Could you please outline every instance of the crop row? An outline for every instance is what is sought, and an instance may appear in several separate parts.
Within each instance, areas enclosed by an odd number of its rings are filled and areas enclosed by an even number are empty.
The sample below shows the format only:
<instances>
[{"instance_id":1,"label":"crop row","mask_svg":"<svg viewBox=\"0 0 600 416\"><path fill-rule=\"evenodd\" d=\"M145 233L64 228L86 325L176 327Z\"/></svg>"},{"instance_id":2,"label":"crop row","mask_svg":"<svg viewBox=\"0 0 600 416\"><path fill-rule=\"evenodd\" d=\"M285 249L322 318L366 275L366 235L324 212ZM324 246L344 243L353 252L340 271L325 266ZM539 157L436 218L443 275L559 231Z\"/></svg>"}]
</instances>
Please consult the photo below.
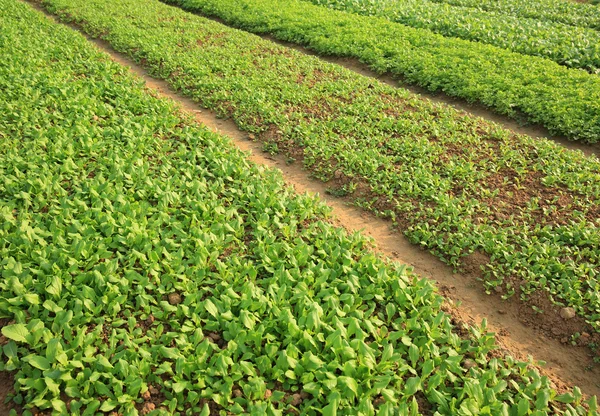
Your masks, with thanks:
<instances>
[{"instance_id":1,"label":"crop row","mask_svg":"<svg viewBox=\"0 0 600 416\"><path fill-rule=\"evenodd\" d=\"M428 100L246 33L154 1L133 0L104 2L76 0L47 0L44 5L67 20L78 22L87 33L101 35L106 41L147 67L152 75L166 79L174 87L223 116L233 118L240 127L264 142L266 151L285 153L290 161L300 158L316 178L332 181L333 193L351 195L358 204L393 217L405 230L410 239L458 267L473 256L484 257L485 287L524 298L537 289L557 304L570 305L595 328L600 329L600 283L597 278L600 262L600 161L543 140L536 141Z\"/></svg>"},{"instance_id":2,"label":"crop row","mask_svg":"<svg viewBox=\"0 0 600 416\"><path fill-rule=\"evenodd\" d=\"M429 0L434 2L474 8L506 15L531 18L543 21L551 21L568 24L573 26L588 27L596 30L600 30L600 7L589 4L584 4L566 0L535 0L531 1L511 0Z\"/></svg>"},{"instance_id":3,"label":"crop row","mask_svg":"<svg viewBox=\"0 0 600 416\"><path fill-rule=\"evenodd\" d=\"M579 70L567 68L549 60L515 53L493 46L443 36L424 29L413 28L381 18L362 16L324 8L298 0L168 0L167 3L178 5L188 10L219 18L236 27L256 33L267 33L278 39L304 45L321 54L356 57L377 71L390 73L409 83L413 83L434 91L441 91L449 95L484 104L496 112L543 125L555 134L563 135L571 139L598 142L600 138L600 77Z\"/></svg>"},{"instance_id":4,"label":"crop row","mask_svg":"<svg viewBox=\"0 0 600 416\"><path fill-rule=\"evenodd\" d=\"M525 18L497 14L465 7L458 7L447 4L416 0L396 1L349 0L308 0L315 4L368 16L377 16L413 27L422 28L447 36L485 43L523 54L544 57L569 67L580 68L594 72L600 72L600 33L592 29L576 27L553 22L543 22Z\"/></svg>"},{"instance_id":5,"label":"crop row","mask_svg":"<svg viewBox=\"0 0 600 416\"><path fill-rule=\"evenodd\" d=\"M0 0L3 46L0 50L0 259L0 316L3 320L0 370L14 372L16 400L26 416L43 411L84 416L112 412L125 415L191 414L204 416L222 411L249 414L370 415L417 414L427 412L442 414L595 414L595 397L584 410L579 389L559 394L528 364L497 356L492 336L472 327L469 335L458 335L431 284L417 278L400 265L383 262L368 250L369 242L358 235L349 235L327 222L327 209L312 197L295 195L275 172L253 166L224 138L210 132L181 113L172 102L155 98L123 68L92 47L82 36L49 20L18 0ZM137 12L153 18L153 25L180 24L187 30L186 20L171 21L161 4L140 2L129 23L137 25ZM203 33L219 34L214 23Z\"/></svg>"}]
</instances>

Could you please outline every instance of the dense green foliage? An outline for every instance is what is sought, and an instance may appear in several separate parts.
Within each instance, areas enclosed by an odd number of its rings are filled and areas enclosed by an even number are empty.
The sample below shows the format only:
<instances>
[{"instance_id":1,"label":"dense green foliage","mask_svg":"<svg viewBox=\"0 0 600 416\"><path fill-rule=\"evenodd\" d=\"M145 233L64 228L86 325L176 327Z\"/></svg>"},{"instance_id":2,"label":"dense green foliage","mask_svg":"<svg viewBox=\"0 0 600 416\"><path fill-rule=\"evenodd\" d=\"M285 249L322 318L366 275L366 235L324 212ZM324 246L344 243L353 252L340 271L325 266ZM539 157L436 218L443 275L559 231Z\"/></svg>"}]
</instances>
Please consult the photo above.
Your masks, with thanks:
<instances>
[{"instance_id":1,"label":"dense green foliage","mask_svg":"<svg viewBox=\"0 0 600 416\"><path fill-rule=\"evenodd\" d=\"M410 239L437 254L450 264L460 266L468 255L478 251L489 257L484 263L487 287L526 298L531 291L541 290L557 303L572 305L593 327L600 328L600 283L597 278L600 262L600 162L549 142L513 135L506 130L441 105L435 105L412 94L254 36L155 1L129 0L108 2L96 0L47 0L44 4L65 19L78 22L88 33L98 35L147 67L154 76L167 79L171 85L224 116L233 118L241 128L259 137L269 151L287 153L290 158L301 157L314 176L332 182L333 192L353 195L356 202L369 209L389 215L401 223Z\"/></svg>"},{"instance_id":2,"label":"dense green foliage","mask_svg":"<svg viewBox=\"0 0 600 416\"><path fill-rule=\"evenodd\" d=\"M600 33L592 29L576 27L553 22L544 22L531 19L497 14L465 7L458 7L447 4L420 0L385 0L308 0L315 4L369 16L377 16L413 27L425 28L446 36L481 42L524 54L545 57L569 67L582 68L596 73L600 71Z\"/></svg>"},{"instance_id":3,"label":"dense green foliage","mask_svg":"<svg viewBox=\"0 0 600 416\"><path fill-rule=\"evenodd\" d=\"M0 52L0 254L0 317L13 321L2 326L1 370L16 372L16 401L28 408L49 409L56 415L91 415L114 411L120 414L218 414L219 408L235 414L281 415L295 409L310 415L370 415L417 414L431 408L436 414L493 415L594 414L595 398L586 412L578 389L558 396L545 376L510 358L492 358L494 338L473 328L469 337L457 335L430 283L416 278L401 266L383 262L366 249L368 244L360 235L347 235L324 220L328 211L313 198L295 195L275 172L254 167L224 139L181 115L172 103L152 97L137 80L70 29L55 24L19 1L0 0L1 45ZM138 11L159 10L154 3Z\"/></svg>"},{"instance_id":4,"label":"dense green foliage","mask_svg":"<svg viewBox=\"0 0 600 416\"><path fill-rule=\"evenodd\" d=\"M522 0L429 0L438 3L446 3L454 5L482 9L480 10L491 11L501 14L538 19L538 20L559 22L575 26L592 28L600 31L600 8L591 4L583 4L568 0L530 0L526 1Z\"/></svg>"},{"instance_id":5,"label":"dense green foliage","mask_svg":"<svg viewBox=\"0 0 600 416\"><path fill-rule=\"evenodd\" d=\"M408 27L382 18L362 16L334 10L329 10L298 0L167 0L168 3L179 5L189 10L220 18L237 27L257 33L268 33L278 39L304 45L322 54L355 57L368 64L376 71L390 73L409 83L414 83L433 91L442 91L449 95L484 104L497 112L544 125L553 133L560 134L572 139L596 142L600 141L600 77L581 70L569 69L546 59L522 55L496 47L453 38L446 38L428 30Z\"/></svg>"}]
</instances>

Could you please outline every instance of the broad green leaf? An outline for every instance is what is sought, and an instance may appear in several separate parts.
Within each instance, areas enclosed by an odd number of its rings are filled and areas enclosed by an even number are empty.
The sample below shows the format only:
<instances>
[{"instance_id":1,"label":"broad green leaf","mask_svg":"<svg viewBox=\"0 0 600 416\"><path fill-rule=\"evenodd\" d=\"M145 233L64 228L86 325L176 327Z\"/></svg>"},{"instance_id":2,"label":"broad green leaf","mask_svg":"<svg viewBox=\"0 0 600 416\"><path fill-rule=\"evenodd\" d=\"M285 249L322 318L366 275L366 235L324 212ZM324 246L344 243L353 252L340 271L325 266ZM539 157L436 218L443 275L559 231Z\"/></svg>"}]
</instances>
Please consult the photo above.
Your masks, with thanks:
<instances>
[{"instance_id":1,"label":"broad green leaf","mask_svg":"<svg viewBox=\"0 0 600 416\"><path fill-rule=\"evenodd\" d=\"M28 342L27 337L30 333L26 326L22 324L15 324L2 327L2 334L8 338L18 342Z\"/></svg>"},{"instance_id":2,"label":"broad green leaf","mask_svg":"<svg viewBox=\"0 0 600 416\"><path fill-rule=\"evenodd\" d=\"M30 357L28 362L32 366L42 370L47 370L51 368L51 366L49 360L44 357L35 355L35 356Z\"/></svg>"}]
</instances>

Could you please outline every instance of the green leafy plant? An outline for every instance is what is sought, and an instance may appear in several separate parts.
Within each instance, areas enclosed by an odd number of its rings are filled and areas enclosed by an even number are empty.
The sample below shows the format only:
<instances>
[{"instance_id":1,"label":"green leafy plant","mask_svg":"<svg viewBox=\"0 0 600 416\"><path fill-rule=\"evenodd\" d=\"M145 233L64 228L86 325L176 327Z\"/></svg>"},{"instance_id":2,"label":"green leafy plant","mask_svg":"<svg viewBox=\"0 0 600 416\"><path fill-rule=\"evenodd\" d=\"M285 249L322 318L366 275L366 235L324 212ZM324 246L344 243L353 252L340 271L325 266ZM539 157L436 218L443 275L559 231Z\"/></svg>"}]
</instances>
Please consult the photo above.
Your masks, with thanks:
<instances>
[{"instance_id":1,"label":"green leafy plant","mask_svg":"<svg viewBox=\"0 0 600 416\"><path fill-rule=\"evenodd\" d=\"M34 408L53 414L94 415L98 413L208 415L215 412L243 414L419 414L425 406L440 414L514 414L535 409L539 414L593 414L598 410L594 397L585 402L577 388L560 396L531 364L495 354L494 338L484 325L458 332L441 308L443 303L432 284L415 276L402 265L384 261L369 250L370 242L358 234L349 234L328 222L328 209L312 197L295 194L276 172L254 166L223 137L208 131L168 101L154 97L127 70L103 54L70 28L59 25L17 0L0 0L2 35L0 78L0 216L0 315L5 343L0 350L0 370L14 372L14 400L29 416ZM165 33L158 28L177 24L163 4L140 2L82 2L79 6L97 18L88 28L154 66L154 57L148 50L127 45L133 38L149 45L161 58L155 73L173 73L172 60L178 55L164 46L180 40L172 36L163 44L149 41L131 28L148 26L158 41ZM261 92L240 87L221 100L205 95L218 108L238 109L237 92L256 101ZM102 22L108 15L124 32L120 42ZM213 58L213 70L222 75L239 67ZM243 121L257 120L250 104L246 102ZM369 164L355 162L357 168L369 169ZM226 43L227 34L212 40Z\"/></svg>"},{"instance_id":2,"label":"green leafy plant","mask_svg":"<svg viewBox=\"0 0 600 416\"><path fill-rule=\"evenodd\" d=\"M523 54L544 57L569 67L582 68L594 73L598 73L600 66L600 33L590 28L572 26L551 21L542 21L529 18L494 13L476 8L461 7L441 2L414 0L399 1L395 0L380 1L366 0L308 0L315 4L368 16L377 16L412 27L428 29L445 36L480 42Z\"/></svg>"}]
</instances>

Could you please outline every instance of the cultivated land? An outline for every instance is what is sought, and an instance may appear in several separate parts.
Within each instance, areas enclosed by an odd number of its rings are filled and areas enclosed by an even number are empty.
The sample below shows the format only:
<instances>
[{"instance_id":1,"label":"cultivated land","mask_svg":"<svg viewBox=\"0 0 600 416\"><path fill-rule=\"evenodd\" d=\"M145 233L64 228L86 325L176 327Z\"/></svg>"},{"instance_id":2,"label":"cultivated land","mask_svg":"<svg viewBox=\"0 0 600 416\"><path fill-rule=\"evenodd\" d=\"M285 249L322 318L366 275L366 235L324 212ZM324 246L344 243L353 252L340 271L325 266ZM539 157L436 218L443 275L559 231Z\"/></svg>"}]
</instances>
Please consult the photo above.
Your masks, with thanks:
<instances>
[{"instance_id":1,"label":"cultivated land","mask_svg":"<svg viewBox=\"0 0 600 416\"><path fill-rule=\"evenodd\" d=\"M314 198L294 194L275 172L254 166L222 136L210 133L167 101L155 97L127 72L71 30L53 23L17 0L0 0L0 55L0 194L2 274L0 303L2 368L14 379L18 408L50 414L218 414L222 412L254 414L597 414L596 398L584 399L579 389L561 390L529 364L518 362L498 350L484 328L456 326L433 286L399 265L379 259L363 236L347 233L330 224L328 210ZM600 325L597 293L599 162L553 144L533 140L249 35L153 1L94 2L49 0L44 5L126 53L196 101L232 119L262 143L266 151L301 160L314 176L330 182L330 191L395 220L413 241L431 250L453 265L481 270L487 288L549 310L569 304L580 314L573 325L593 332Z\"/></svg>"},{"instance_id":2,"label":"cultivated land","mask_svg":"<svg viewBox=\"0 0 600 416\"><path fill-rule=\"evenodd\" d=\"M234 119L239 126L264 142L266 151L285 153L290 160L301 159L314 176L330 182L333 193L352 197L357 204L395 220L413 242L427 248L455 267L481 268L486 288L507 296L518 296L540 311L557 306L572 306L581 317L574 332L597 331L600 313L597 273L599 254L598 216L600 191L600 162L546 141L535 141L443 106L435 105L403 90L396 89L209 20L153 1L142 10L139 1L116 2L106 11L101 3L52 0L44 3L60 15L79 22L88 33L99 34L117 49L125 52L201 104Z\"/></svg>"},{"instance_id":3,"label":"cultivated land","mask_svg":"<svg viewBox=\"0 0 600 416\"><path fill-rule=\"evenodd\" d=\"M545 57L569 67L580 68L596 73L600 72L600 32L590 28L575 27L566 24L501 14L493 14L482 10L420 0L381 0L377 1L367 0L309 0L314 4L326 6L335 9L370 16L377 16L413 27L424 28L448 37L454 37L494 45L504 49L529 55Z\"/></svg>"},{"instance_id":4,"label":"cultivated land","mask_svg":"<svg viewBox=\"0 0 600 416\"><path fill-rule=\"evenodd\" d=\"M267 33L280 40L298 43L322 54L357 58L378 72L391 74L400 78L405 82L472 102L483 104L498 113L546 127L552 134L562 135L570 139L595 143L600 140L600 77L578 69L570 69L550 60L516 53L494 46L453 38L448 38L425 29L414 28L392 22L385 18L364 16L329 9L298 0L169 0L166 2L221 19L239 28L257 33Z\"/></svg>"},{"instance_id":5,"label":"cultivated land","mask_svg":"<svg viewBox=\"0 0 600 416\"><path fill-rule=\"evenodd\" d=\"M596 30L600 30L600 8L587 4L578 4L570 1L542 0L525 1L515 0L428 0L437 3L447 3L452 5L463 6L507 15L538 19L538 20L559 22L579 27L588 27Z\"/></svg>"}]
</instances>

